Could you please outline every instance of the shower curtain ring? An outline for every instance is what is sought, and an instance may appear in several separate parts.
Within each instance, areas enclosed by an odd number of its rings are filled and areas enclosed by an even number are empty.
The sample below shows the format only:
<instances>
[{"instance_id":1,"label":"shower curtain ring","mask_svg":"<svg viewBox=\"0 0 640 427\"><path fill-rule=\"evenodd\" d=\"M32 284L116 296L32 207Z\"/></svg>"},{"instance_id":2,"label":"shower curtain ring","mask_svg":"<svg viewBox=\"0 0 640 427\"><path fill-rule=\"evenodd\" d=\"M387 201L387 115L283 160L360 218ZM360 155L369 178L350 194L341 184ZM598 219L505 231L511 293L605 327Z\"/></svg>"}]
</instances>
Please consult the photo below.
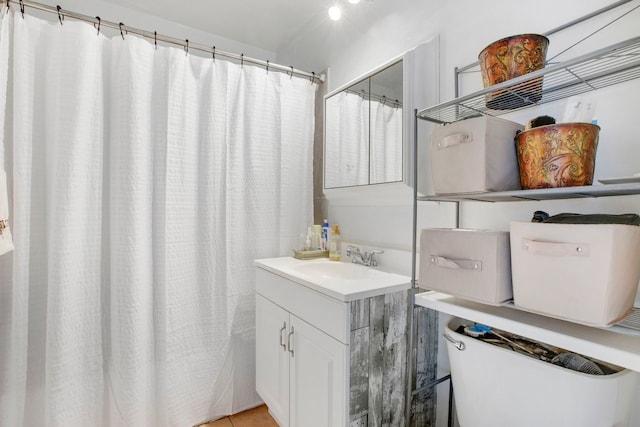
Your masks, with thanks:
<instances>
[{"instance_id":1,"label":"shower curtain ring","mask_svg":"<svg viewBox=\"0 0 640 427\"><path fill-rule=\"evenodd\" d=\"M124 36L122 27L123 27L124 24L121 21L118 26L119 26L120 33L123 40L124 40Z\"/></svg>"},{"instance_id":2,"label":"shower curtain ring","mask_svg":"<svg viewBox=\"0 0 640 427\"><path fill-rule=\"evenodd\" d=\"M292 66L290 66L291 70L290 79L292 79L294 72L294 67Z\"/></svg>"},{"instance_id":3,"label":"shower curtain ring","mask_svg":"<svg viewBox=\"0 0 640 427\"><path fill-rule=\"evenodd\" d=\"M157 51L157 31L154 31L154 47Z\"/></svg>"},{"instance_id":4,"label":"shower curtain ring","mask_svg":"<svg viewBox=\"0 0 640 427\"><path fill-rule=\"evenodd\" d=\"M62 9L60 5L57 5L56 7L60 24L63 25L64 15L61 14L61 11Z\"/></svg>"},{"instance_id":5,"label":"shower curtain ring","mask_svg":"<svg viewBox=\"0 0 640 427\"><path fill-rule=\"evenodd\" d=\"M315 72L312 71L312 75L310 79L311 84L313 84L315 79Z\"/></svg>"},{"instance_id":6,"label":"shower curtain ring","mask_svg":"<svg viewBox=\"0 0 640 427\"><path fill-rule=\"evenodd\" d=\"M100 33L101 25L101 18L98 16L96 16L97 22L98 20L97 31L97 35L101 34Z\"/></svg>"},{"instance_id":7,"label":"shower curtain ring","mask_svg":"<svg viewBox=\"0 0 640 427\"><path fill-rule=\"evenodd\" d=\"M213 46L212 53L212 60L215 61L215 52L216 48L217 47Z\"/></svg>"},{"instance_id":8,"label":"shower curtain ring","mask_svg":"<svg viewBox=\"0 0 640 427\"><path fill-rule=\"evenodd\" d=\"M189 47L189 40L187 39L185 39L186 45L184 46L185 54L186 55L188 55Z\"/></svg>"},{"instance_id":9,"label":"shower curtain ring","mask_svg":"<svg viewBox=\"0 0 640 427\"><path fill-rule=\"evenodd\" d=\"M268 75L269 69L269 60L267 60L266 63L266 72Z\"/></svg>"},{"instance_id":10,"label":"shower curtain ring","mask_svg":"<svg viewBox=\"0 0 640 427\"><path fill-rule=\"evenodd\" d=\"M244 53L242 53L241 56L241 68L243 67L244 61Z\"/></svg>"},{"instance_id":11,"label":"shower curtain ring","mask_svg":"<svg viewBox=\"0 0 640 427\"><path fill-rule=\"evenodd\" d=\"M10 9L10 0L7 0L6 5L7 9L7 13Z\"/></svg>"},{"instance_id":12,"label":"shower curtain ring","mask_svg":"<svg viewBox=\"0 0 640 427\"><path fill-rule=\"evenodd\" d=\"M20 6L20 10L23 20L24 18L24 4L22 0L19 1Z\"/></svg>"}]
</instances>

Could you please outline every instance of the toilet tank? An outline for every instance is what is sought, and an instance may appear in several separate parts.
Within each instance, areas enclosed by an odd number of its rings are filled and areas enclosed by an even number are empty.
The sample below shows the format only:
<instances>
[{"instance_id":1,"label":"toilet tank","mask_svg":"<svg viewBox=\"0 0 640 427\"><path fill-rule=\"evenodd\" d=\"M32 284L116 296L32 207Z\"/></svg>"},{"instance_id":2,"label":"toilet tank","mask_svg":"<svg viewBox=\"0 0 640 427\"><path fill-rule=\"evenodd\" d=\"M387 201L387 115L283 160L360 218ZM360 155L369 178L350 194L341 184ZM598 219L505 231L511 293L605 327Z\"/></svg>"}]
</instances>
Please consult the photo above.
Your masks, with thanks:
<instances>
[{"instance_id":1,"label":"toilet tank","mask_svg":"<svg viewBox=\"0 0 640 427\"><path fill-rule=\"evenodd\" d=\"M609 375L594 375L582 373L484 342L454 331L461 325L466 326L474 323L453 317L445 330L448 336L447 343L457 415L461 427L530 427L551 426L574 427L630 427L629 420L633 406L638 397L639 373L625 369Z\"/></svg>"}]
</instances>

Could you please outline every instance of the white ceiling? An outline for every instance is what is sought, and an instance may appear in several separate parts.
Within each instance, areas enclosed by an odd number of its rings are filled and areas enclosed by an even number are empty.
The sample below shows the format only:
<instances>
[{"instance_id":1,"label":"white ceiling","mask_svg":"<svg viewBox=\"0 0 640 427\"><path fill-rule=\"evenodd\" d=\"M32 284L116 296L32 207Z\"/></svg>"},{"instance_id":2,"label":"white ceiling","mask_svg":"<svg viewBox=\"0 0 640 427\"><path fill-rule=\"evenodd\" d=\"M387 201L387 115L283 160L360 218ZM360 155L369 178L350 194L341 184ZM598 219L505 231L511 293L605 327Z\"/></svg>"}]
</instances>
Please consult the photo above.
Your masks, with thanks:
<instances>
[{"instance_id":1,"label":"white ceiling","mask_svg":"<svg viewBox=\"0 0 640 427\"><path fill-rule=\"evenodd\" d=\"M329 4L338 0L186 0L179 2L172 0L106 0L111 3L153 15L181 24L250 45L274 52L291 37L306 27L314 27L319 20L329 20L327 13ZM344 0L345 6L350 5Z\"/></svg>"}]
</instances>

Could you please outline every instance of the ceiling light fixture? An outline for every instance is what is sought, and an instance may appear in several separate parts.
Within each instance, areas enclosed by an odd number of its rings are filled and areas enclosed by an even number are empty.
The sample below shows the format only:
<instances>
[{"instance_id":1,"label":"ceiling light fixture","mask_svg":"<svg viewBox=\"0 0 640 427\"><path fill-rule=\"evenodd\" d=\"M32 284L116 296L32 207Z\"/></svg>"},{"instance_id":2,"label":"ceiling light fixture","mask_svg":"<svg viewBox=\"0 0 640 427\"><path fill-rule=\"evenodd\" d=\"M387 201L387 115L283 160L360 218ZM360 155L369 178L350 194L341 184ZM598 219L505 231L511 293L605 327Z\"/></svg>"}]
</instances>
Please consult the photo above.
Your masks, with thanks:
<instances>
[{"instance_id":1,"label":"ceiling light fixture","mask_svg":"<svg viewBox=\"0 0 640 427\"><path fill-rule=\"evenodd\" d=\"M336 21L340 19L341 17L341 10L339 6L333 6L329 8L328 12L330 19Z\"/></svg>"}]
</instances>

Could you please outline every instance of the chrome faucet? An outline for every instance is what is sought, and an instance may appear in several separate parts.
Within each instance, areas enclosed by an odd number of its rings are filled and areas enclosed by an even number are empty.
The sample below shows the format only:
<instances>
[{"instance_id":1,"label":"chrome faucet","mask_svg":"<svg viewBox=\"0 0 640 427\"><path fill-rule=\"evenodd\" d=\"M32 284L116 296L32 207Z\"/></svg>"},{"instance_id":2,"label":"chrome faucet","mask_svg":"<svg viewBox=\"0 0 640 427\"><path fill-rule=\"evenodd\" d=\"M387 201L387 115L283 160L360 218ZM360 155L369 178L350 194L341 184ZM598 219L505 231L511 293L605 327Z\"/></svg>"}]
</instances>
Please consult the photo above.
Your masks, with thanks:
<instances>
[{"instance_id":1,"label":"chrome faucet","mask_svg":"<svg viewBox=\"0 0 640 427\"><path fill-rule=\"evenodd\" d=\"M375 267L379 264L377 264L376 254L381 254L385 252L381 250L377 250L373 249L369 251L362 252L359 247L353 245L349 245L346 250L346 255L350 258L352 263L355 263L371 267Z\"/></svg>"}]
</instances>

